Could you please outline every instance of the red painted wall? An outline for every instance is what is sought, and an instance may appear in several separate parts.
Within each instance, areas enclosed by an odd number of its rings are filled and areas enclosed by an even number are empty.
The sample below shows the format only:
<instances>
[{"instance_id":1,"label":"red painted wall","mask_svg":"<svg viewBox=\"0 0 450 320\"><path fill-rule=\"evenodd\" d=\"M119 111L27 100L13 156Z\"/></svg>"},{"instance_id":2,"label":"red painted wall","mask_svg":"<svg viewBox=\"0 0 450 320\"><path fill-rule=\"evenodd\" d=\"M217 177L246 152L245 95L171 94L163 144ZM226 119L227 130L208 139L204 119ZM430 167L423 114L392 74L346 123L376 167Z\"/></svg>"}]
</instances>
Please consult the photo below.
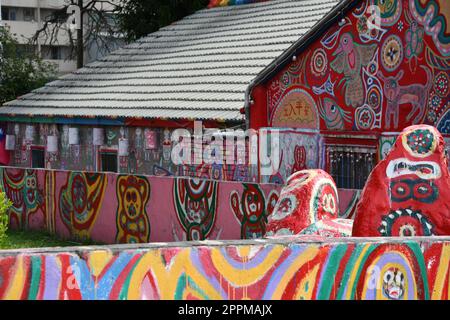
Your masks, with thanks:
<instances>
[{"instance_id":1,"label":"red painted wall","mask_svg":"<svg viewBox=\"0 0 450 320\"><path fill-rule=\"evenodd\" d=\"M261 89L256 87L251 94L255 101L251 108L250 126L254 128L262 126L306 128L338 133L345 131L374 132L399 131L405 127L417 123L427 123L435 126L443 133L450 133L450 80L450 3L445 0L391 0L387 1L363 0L339 23L330 28L291 63L279 72L266 83L266 99L262 98ZM380 9L381 29L370 29L368 24L373 16L369 9L372 4Z\"/></svg>"}]
</instances>

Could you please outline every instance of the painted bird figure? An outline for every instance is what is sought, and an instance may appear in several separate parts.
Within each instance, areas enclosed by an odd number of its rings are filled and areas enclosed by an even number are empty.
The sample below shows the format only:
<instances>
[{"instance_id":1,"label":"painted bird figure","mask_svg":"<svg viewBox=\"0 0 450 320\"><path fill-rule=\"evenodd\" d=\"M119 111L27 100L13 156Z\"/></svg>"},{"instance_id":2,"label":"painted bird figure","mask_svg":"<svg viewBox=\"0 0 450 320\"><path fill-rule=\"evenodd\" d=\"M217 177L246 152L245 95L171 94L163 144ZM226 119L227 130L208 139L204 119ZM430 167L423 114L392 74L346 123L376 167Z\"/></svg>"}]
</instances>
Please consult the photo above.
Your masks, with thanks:
<instances>
[{"instance_id":1,"label":"painted bird figure","mask_svg":"<svg viewBox=\"0 0 450 320\"><path fill-rule=\"evenodd\" d=\"M340 81L345 81L345 98L346 104L356 108L362 105L364 101L364 90L361 72L363 66L367 66L374 54L377 47L377 44L367 45L361 45L353 41L353 37L350 33L346 33L341 36L338 48L332 55L336 57L330 64L331 68L338 73L343 74L344 78Z\"/></svg>"}]
</instances>

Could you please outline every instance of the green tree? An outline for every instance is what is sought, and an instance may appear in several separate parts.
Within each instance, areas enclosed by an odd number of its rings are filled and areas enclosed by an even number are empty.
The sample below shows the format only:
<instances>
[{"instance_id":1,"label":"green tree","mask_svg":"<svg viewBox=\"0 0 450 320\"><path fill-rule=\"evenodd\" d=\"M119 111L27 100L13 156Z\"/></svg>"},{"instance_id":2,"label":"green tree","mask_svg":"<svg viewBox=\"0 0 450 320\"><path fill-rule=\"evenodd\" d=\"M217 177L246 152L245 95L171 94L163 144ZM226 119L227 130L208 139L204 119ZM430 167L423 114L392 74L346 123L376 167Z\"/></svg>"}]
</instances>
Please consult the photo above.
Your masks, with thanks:
<instances>
[{"instance_id":1,"label":"green tree","mask_svg":"<svg viewBox=\"0 0 450 320\"><path fill-rule=\"evenodd\" d=\"M0 192L0 245L4 243L7 237L6 232L8 228L9 222L9 218L8 211L12 204L11 202L6 196L4 192Z\"/></svg>"},{"instance_id":2,"label":"green tree","mask_svg":"<svg viewBox=\"0 0 450 320\"><path fill-rule=\"evenodd\" d=\"M186 16L206 7L210 1L206 0L154 0L150 1L142 0L122 0L118 15L119 25L121 30L126 36L128 41L132 41L156 31L160 28L181 19Z\"/></svg>"},{"instance_id":3,"label":"green tree","mask_svg":"<svg viewBox=\"0 0 450 320\"><path fill-rule=\"evenodd\" d=\"M53 64L45 62L35 53L27 50L25 46L20 46L8 29L0 26L0 105L7 101L10 101L43 85L56 77L56 68Z\"/></svg>"}]
</instances>

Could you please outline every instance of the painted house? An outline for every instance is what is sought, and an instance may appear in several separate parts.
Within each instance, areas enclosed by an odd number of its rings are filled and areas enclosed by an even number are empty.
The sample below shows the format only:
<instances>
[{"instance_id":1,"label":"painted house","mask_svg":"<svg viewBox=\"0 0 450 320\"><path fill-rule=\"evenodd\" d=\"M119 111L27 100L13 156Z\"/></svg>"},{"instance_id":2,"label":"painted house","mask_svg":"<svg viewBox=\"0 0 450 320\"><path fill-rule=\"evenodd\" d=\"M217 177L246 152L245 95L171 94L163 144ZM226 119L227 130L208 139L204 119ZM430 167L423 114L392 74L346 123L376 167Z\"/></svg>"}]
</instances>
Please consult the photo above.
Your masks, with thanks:
<instances>
[{"instance_id":1,"label":"painted house","mask_svg":"<svg viewBox=\"0 0 450 320\"><path fill-rule=\"evenodd\" d=\"M0 121L6 135L4 164L9 166L154 175L195 176L220 180L283 183L291 173L304 168L322 168L331 173L340 188L361 189L373 166L389 149L399 131L409 125L419 123L432 124L445 134L450 132L450 101L449 97L450 43L449 28L450 4L443 0L358 0L273 0L269 1L245 1L238 6L212 0L210 7L163 28L91 64L12 101L0 108ZM174 165L170 159L172 147L171 134L174 129L185 128L192 131L195 120L202 121L203 127L225 129L235 128L252 129L280 136L280 170L274 175L261 175L262 165Z\"/></svg>"}]
</instances>

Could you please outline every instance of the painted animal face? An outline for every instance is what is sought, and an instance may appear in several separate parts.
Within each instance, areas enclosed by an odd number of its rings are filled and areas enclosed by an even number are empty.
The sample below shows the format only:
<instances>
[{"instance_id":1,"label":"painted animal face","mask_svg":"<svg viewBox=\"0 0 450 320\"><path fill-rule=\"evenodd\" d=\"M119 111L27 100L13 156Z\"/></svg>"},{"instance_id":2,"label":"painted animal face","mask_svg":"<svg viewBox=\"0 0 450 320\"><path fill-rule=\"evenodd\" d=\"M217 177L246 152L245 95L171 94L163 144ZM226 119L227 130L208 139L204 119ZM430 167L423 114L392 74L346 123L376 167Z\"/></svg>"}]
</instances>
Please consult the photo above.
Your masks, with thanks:
<instances>
[{"instance_id":1,"label":"painted animal face","mask_svg":"<svg viewBox=\"0 0 450 320\"><path fill-rule=\"evenodd\" d=\"M131 218L133 218L137 216L137 214L141 212L141 210L142 200L139 192L137 188L133 186L128 188L125 193L124 199L124 203L127 213L127 215Z\"/></svg>"},{"instance_id":2,"label":"painted animal face","mask_svg":"<svg viewBox=\"0 0 450 320\"><path fill-rule=\"evenodd\" d=\"M343 34L340 40L339 46L335 54L338 54L342 52L346 53L350 53L353 49L354 47L353 43L353 39L351 35L348 33L344 33L346 34Z\"/></svg>"},{"instance_id":3,"label":"painted animal face","mask_svg":"<svg viewBox=\"0 0 450 320\"><path fill-rule=\"evenodd\" d=\"M258 189L251 185L250 184L249 188L244 191L242 198L244 212L247 216L248 220L253 223L259 220L259 218L263 212L264 208L263 196Z\"/></svg>"},{"instance_id":4,"label":"painted animal face","mask_svg":"<svg viewBox=\"0 0 450 320\"><path fill-rule=\"evenodd\" d=\"M388 298L397 300L402 298L404 293L405 287L405 278L403 274L399 269L395 268L390 268L384 273L383 278L383 292Z\"/></svg>"},{"instance_id":5,"label":"painted animal face","mask_svg":"<svg viewBox=\"0 0 450 320\"><path fill-rule=\"evenodd\" d=\"M87 203L87 192L88 194L86 183L82 175L81 174L77 174L74 178L72 184L72 192L71 192L74 209L77 214L82 214L85 210Z\"/></svg>"},{"instance_id":6,"label":"painted animal face","mask_svg":"<svg viewBox=\"0 0 450 320\"><path fill-rule=\"evenodd\" d=\"M27 176L25 180L25 197L27 205L27 206L31 206L35 205L38 197L37 192L37 182L36 178L33 174L32 176Z\"/></svg>"},{"instance_id":7,"label":"painted animal face","mask_svg":"<svg viewBox=\"0 0 450 320\"><path fill-rule=\"evenodd\" d=\"M403 76L404 72L401 69L396 76L385 77L380 71L377 73L378 77L384 81L384 84L383 89L388 99L392 101L395 100L399 93L400 88L399 81Z\"/></svg>"},{"instance_id":8,"label":"painted animal face","mask_svg":"<svg viewBox=\"0 0 450 320\"><path fill-rule=\"evenodd\" d=\"M206 199L194 200L188 199L186 202L186 212L189 220L194 223L200 224L204 218L207 214L207 204L205 200Z\"/></svg>"}]
</instances>

